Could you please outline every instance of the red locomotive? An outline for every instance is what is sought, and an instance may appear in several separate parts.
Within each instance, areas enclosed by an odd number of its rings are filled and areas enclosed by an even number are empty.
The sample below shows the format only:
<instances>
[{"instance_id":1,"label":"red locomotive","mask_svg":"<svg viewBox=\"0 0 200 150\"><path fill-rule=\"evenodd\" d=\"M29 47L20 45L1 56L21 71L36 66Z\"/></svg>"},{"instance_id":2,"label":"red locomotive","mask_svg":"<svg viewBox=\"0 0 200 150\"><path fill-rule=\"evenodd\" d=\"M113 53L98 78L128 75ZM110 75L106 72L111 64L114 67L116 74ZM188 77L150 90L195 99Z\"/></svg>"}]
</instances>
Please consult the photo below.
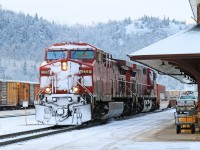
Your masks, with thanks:
<instances>
[{"instance_id":1,"label":"red locomotive","mask_svg":"<svg viewBox=\"0 0 200 150\"><path fill-rule=\"evenodd\" d=\"M79 125L85 122L96 119L105 119L115 117L130 115L137 113L154 110L159 108L156 96L156 82L155 84L156 75L154 71L148 68L122 60L112 58L112 55L96 47L86 43L76 43L66 43L54 44L45 50L45 54L44 61L40 68L40 91L39 100L35 106L36 110L36 120L37 120L45 124L66 125Z\"/></svg>"}]
</instances>

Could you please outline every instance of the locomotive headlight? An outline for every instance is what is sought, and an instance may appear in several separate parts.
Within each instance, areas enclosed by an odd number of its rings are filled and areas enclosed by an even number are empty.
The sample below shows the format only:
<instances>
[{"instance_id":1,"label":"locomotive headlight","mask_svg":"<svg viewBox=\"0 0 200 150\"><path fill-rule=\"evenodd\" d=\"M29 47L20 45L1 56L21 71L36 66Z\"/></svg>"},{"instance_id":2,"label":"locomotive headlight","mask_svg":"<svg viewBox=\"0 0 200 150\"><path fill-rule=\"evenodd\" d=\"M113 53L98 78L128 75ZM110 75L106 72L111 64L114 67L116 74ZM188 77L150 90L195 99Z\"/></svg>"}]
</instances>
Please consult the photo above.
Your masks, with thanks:
<instances>
[{"instance_id":1,"label":"locomotive headlight","mask_svg":"<svg viewBox=\"0 0 200 150\"><path fill-rule=\"evenodd\" d=\"M68 69L68 63L66 62L62 62L62 63L61 67L63 71L69 70Z\"/></svg>"},{"instance_id":2,"label":"locomotive headlight","mask_svg":"<svg viewBox=\"0 0 200 150\"><path fill-rule=\"evenodd\" d=\"M45 91L47 93L51 93L51 89L50 88L46 88Z\"/></svg>"},{"instance_id":3,"label":"locomotive headlight","mask_svg":"<svg viewBox=\"0 0 200 150\"><path fill-rule=\"evenodd\" d=\"M74 93L78 93L80 91L79 87L75 86L74 88L73 86L73 91Z\"/></svg>"}]
</instances>

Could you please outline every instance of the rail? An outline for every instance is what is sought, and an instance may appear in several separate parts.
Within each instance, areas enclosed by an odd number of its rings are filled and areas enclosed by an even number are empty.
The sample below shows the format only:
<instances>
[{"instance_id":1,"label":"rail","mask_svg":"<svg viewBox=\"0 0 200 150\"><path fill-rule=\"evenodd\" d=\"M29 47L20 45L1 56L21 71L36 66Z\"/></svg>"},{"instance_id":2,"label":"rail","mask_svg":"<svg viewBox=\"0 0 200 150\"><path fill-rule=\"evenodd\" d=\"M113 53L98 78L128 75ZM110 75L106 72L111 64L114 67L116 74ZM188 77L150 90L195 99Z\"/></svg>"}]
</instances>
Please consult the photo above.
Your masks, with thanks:
<instances>
[{"instance_id":1,"label":"rail","mask_svg":"<svg viewBox=\"0 0 200 150\"><path fill-rule=\"evenodd\" d=\"M1 135L0 138L0 147L3 146L26 141L39 138L44 137L51 135L55 135L60 133L64 133L70 131L78 129L82 129L87 128L98 125L104 124L105 122L106 121L103 121L99 122L94 122L86 125L78 126L65 126L63 127L59 126L55 126L44 128L32 130L21 132L14 133L5 135Z\"/></svg>"},{"instance_id":2,"label":"rail","mask_svg":"<svg viewBox=\"0 0 200 150\"><path fill-rule=\"evenodd\" d=\"M3 146L15 143L22 142L30 140L39 138L47 136L56 134L65 132L70 131L74 129L75 129L79 128L76 126L72 126L74 127L68 127L60 129L53 129L52 127L39 129L33 130L22 132L15 133L6 135L2 135L0 138L0 146Z\"/></svg>"}]
</instances>

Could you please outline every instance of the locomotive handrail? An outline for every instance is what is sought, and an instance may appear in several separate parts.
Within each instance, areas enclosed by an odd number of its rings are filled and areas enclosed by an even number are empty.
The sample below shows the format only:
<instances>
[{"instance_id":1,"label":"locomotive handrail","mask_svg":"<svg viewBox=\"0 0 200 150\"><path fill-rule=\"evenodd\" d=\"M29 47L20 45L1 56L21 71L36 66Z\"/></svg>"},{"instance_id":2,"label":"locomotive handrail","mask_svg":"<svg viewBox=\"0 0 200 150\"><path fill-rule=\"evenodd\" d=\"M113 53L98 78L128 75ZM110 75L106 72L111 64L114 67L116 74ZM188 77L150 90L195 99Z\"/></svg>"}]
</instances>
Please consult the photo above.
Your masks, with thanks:
<instances>
[{"instance_id":1,"label":"locomotive handrail","mask_svg":"<svg viewBox=\"0 0 200 150\"><path fill-rule=\"evenodd\" d=\"M36 100L36 96L37 96L45 90L45 88L44 88L40 90L39 91L35 96L35 100L37 101L39 100Z\"/></svg>"},{"instance_id":2,"label":"locomotive handrail","mask_svg":"<svg viewBox=\"0 0 200 150\"><path fill-rule=\"evenodd\" d=\"M123 80L119 80L115 79L117 81L125 82L129 83L133 83L135 82L131 82Z\"/></svg>"},{"instance_id":3,"label":"locomotive handrail","mask_svg":"<svg viewBox=\"0 0 200 150\"><path fill-rule=\"evenodd\" d=\"M123 80L117 80L116 78L116 81L118 81L130 83L134 83L135 82L131 82ZM146 85L147 86L151 86L151 85L139 83L137 81L137 84Z\"/></svg>"},{"instance_id":4,"label":"locomotive handrail","mask_svg":"<svg viewBox=\"0 0 200 150\"><path fill-rule=\"evenodd\" d=\"M91 98L91 103L93 103L94 105L93 100L93 94L83 85L78 81L76 82L80 85L87 91Z\"/></svg>"},{"instance_id":5,"label":"locomotive handrail","mask_svg":"<svg viewBox=\"0 0 200 150\"><path fill-rule=\"evenodd\" d=\"M93 94L83 85L78 81L76 82L83 87L89 94L92 98L93 96Z\"/></svg>"},{"instance_id":6,"label":"locomotive handrail","mask_svg":"<svg viewBox=\"0 0 200 150\"><path fill-rule=\"evenodd\" d=\"M134 95L135 96L137 95L126 85L127 90L131 93L130 94Z\"/></svg>"}]
</instances>

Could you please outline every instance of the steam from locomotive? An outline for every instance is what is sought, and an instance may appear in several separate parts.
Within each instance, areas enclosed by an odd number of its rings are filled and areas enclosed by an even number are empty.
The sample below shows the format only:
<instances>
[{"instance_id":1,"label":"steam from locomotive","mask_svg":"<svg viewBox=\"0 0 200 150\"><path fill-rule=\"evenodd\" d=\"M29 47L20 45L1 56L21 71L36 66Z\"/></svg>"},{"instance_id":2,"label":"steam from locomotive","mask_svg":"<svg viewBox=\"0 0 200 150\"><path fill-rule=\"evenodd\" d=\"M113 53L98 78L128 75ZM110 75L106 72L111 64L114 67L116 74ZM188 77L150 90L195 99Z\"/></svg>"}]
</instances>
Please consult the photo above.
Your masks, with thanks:
<instances>
[{"instance_id":1,"label":"steam from locomotive","mask_svg":"<svg viewBox=\"0 0 200 150\"><path fill-rule=\"evenodd\" d=\"M157 101L155 93L155 82L156 76L153 70L142 66L130 63L126 61L112 58L112 55L98 48L86 43L62 43L58 44L55 44L49 47L45 51L44 61L40 68L40 88L39 101L35 104L36 114L36 120L44 124L63 125L79 125L85 122L97 119L106 119L116 117L131 115L142 112L155 110L159 108L159 104Z\"/></svg>"}]
</instances>

